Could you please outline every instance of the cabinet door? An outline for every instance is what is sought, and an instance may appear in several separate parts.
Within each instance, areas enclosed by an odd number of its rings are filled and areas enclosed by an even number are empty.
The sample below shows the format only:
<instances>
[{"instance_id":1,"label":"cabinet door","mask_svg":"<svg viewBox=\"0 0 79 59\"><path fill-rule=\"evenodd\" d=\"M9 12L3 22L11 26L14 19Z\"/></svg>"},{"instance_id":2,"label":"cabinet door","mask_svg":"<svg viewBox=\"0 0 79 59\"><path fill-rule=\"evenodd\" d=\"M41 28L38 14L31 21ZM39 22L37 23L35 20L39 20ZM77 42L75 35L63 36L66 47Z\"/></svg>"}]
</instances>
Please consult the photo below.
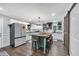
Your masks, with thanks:
<instances>
[{"instance_id":1,"label":"cabinet door","mask_svg":"<svg viewBox=\"0 0 79 59\"><path fill-rule=\"evenodd\" d=\"M33 38L28 34L26 34L26 41L31 40Z\"/></svg>"},{"instance_id":2,"label":"cabinet door","mask_svg":"<svg viewBox=\"0 0 79 59\"><path fill-rule=\"evenodd\" d=\"M15 30L15 37L20 37L21 35L21 25L17 23L14 24Z\"/></svg>"},{"instance_id":3,"label":"cabinet door","mask_svg":"<svg viewBox=\"0 0 79 59\"><path fill-rule=\"evenodd\" d=\"M10 30L9 25L8 27L9 21L10 19L4 16L3 17L3 31L2 29L3 32L2 37L3 35L2 43L2 47L5 47L10 45Z\"/></svg>"},{"instance_id":4,"label":"cabinet door","mask_svg":"<svg viewBox=\"0 0 79 59\"><path fill-rule=\"evenodd\" d=\"M15 47L19 46L25 43L26 43L26 37L22 37L22 38L15 39Z\"/></svg>"}]
</instances>

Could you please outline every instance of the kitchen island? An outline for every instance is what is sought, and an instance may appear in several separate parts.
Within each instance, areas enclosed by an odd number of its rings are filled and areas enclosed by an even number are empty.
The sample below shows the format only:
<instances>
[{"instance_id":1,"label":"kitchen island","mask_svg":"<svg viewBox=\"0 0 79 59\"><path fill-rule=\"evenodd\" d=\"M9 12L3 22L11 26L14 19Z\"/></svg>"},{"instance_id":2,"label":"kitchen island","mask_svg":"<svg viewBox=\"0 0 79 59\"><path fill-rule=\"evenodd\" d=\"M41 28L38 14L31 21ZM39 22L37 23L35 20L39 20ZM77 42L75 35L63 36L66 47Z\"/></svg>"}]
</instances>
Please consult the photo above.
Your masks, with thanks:
<instances>
[{"instance_id":1,"label":"kitchen island","mask_svg":"<svg viewBox=\"0 0 79 59\"><path fill-rule=\"evenodd\" d=\"M36 33L29 33L29 35L31 35L32 36L32 41L34 39L38 40L39 39L40 42L40 39L39 38L41 37L41 38L44 38L42 39L43 40L43 44L44 46L43 47L45 48L43 50L44 51L44 55L46 53L46 39L47 39L47 37L49 37L52 33L46 33L46 32L36 32ZM38 38L37 38L38 37Z\"/></svg>"}]
</instances>

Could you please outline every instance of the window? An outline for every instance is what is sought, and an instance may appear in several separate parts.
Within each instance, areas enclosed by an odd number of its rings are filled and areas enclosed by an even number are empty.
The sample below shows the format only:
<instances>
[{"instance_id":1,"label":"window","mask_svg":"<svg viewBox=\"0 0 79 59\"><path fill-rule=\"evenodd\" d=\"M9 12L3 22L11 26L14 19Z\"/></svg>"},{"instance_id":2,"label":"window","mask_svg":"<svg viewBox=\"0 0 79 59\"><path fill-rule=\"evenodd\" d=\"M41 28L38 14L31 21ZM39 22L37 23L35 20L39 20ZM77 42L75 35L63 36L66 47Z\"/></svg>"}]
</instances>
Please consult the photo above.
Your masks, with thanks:
<instances>
[{"instance_id":1,"label":"window","mask_svg":"<svg viewBox=\"0 0 79 59\"><path fill-rule=\"evenodd\" d=\"M58 22L58 30L62 30L62 22Z\"/></svg>"},{"instance_id":2,"label":"window","mask_svg":"<svg viewBox=\"0 0 79 59\"><path fill-rule=\"evenodd\" d=\"M53 26L54 34L56 31L56 26Z\"/></svg>"},{"instance_id":3,"label":"window","mask_svg":"<svg viewBox=\"0 0 79 59\"><path fill-rule=\"evenodd\" d=\"M58 22L58 26L63 24L62 23L62 22Z\"/></svg>"},{"instance_id":4,"label":"window","mask_svg":"<svg viewBox=\"0 0 79 59\"><path fill-rule=\"evenodd\" d=\"M62 26L58 26L58 30L62 30Z\"/></svg>"}]
</instances>

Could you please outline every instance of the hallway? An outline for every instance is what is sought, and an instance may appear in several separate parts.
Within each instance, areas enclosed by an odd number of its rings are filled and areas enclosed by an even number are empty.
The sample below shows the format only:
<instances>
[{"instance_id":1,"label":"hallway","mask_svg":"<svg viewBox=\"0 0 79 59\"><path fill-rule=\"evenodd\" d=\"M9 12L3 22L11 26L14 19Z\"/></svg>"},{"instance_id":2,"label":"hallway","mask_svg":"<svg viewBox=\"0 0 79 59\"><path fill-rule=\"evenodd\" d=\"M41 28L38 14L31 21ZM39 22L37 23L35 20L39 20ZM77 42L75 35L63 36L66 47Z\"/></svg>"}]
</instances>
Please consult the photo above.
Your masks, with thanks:
<instances>
[{"instance_id":1,"label":"hallway","mask_svg":"<svg viewBox=\"0 0 79 59\"><path fill-rule=\"evenodd\" d=\"M20 46L16 48L8 47L2 49L7 52L10 56L30 56L31 54L32 53L32 56L45 56L42 51L37 50L39 51L37 52L36 52L32 50L32 52L31 51L31 46L30 48L31 44L31 43L28 42L28 43ZM52 46L48 54L45 55L52 56L68 56L65 48L64 47L63 43L59 41L56 42L54 41ZM27 50L26 51L26 49L27 49Z\"/></svg>"}]
</instances>

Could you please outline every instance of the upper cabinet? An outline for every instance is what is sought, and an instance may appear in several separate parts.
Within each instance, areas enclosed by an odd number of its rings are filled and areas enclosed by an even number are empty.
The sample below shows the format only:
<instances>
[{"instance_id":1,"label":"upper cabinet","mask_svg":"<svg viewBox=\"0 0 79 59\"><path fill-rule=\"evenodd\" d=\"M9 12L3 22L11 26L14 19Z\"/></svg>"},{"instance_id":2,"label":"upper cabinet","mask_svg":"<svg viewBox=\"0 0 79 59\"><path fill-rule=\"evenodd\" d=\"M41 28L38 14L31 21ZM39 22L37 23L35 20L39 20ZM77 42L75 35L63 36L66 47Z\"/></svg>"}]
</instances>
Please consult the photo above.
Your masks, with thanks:
<instances>
[{"instance_id":1,"label":"upper cabinet","mask_svg":"<svg viewBox=\"0 0 79 59\"><path fill-rule=\"evenodd\" d=\"M61 21L56 21L58 22L53 22L53 30L54 34L56 32L62 32L63 28L62 30L63 26L62 28L63 24L62 23L64 22Z\"/></svg>"},{"instance_id":2,"label":"upper cabinet","mask_svg":"<svg viewBox=\"0 0 79 59\"><path fill-rule=\"evenodd\" d=\"M62 30L62 22L58 22L58 30Z\"/></svg>"},{"instance_id":3,"label":"upper cabinet","mask_svg":"<svg viewBox=\"0 0 79 59\"><path fill-rule=\"evenodd\" d=\"M43 24L43 31L52 30L52 27L53 23L52 22L48 22L48 23Z\"/></svg>"}]
</instances>

